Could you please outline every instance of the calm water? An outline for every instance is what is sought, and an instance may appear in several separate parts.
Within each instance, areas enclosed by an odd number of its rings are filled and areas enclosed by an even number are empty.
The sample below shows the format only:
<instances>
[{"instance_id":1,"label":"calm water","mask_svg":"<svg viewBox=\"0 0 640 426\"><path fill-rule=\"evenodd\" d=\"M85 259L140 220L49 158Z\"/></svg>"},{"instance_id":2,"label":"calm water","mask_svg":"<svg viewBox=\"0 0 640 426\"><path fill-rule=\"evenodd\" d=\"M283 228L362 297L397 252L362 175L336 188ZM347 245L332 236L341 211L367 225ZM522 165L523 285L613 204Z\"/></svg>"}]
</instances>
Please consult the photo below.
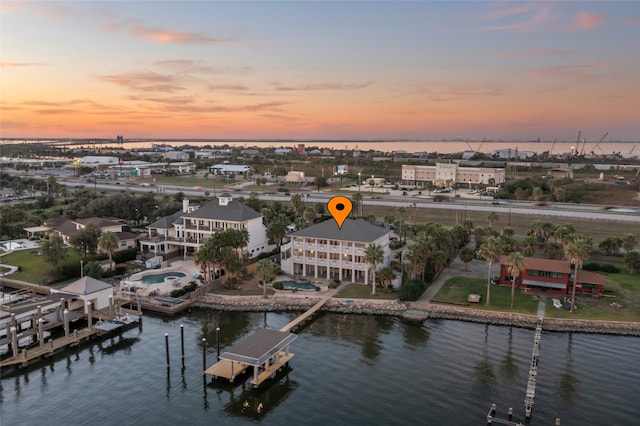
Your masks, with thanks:
<instances>
[{"instance_id":1,"label":"calm water","mask_svg":"<svg viewBox=\"0 0 640 426\"><path fill-rule=\"evenodd\" d=\"M141 283L146 285L153 284L163 283L166 279L170 277L177 278L182 278L186 276L186 274L179 272L171 272L169 273L153 274L144 276L141 280Z\"/></svg>"},{"instance_id":2,"label":"calm water","mask_svg":"<svg viewBox=\"0 0 640 426\"><path fill-rule=\"evenodd\" d=\"M303 143L308 147L316 147L343 150L359 150L364 151L373 150L387 152L402 150L412 153L417 152L435 152L443 154L461 152L467 150L472 150L489 154L498 149L511 149L515 151L516 147L520 152L527 151L541 153L547 151L557 155L572 152L577 146L576 141L556 142L550 141L536 142L514 141L486 142L442 141L417 141L403 140L381 141L311 141L279 140L259 141L254 140L242 141L234 140L230 141L218 140L212 141L187 139L176 141L149 140L128 142L123 146L128 149L137 148L150 148L155 144L168 144L174 146L190 145L195 146L219 146L228 145L234 147L255 147L264 148L293 147ZM619 153L624 157L639 155L639 142L607 141L599 143L599 135L597 140L587 140L585 145L583 137L578 149L586 154L594 153L599 155L604 153L608 154ZM97 143L91 147L114 147L115 143L103 145Z\"/></svg>"},{"instance_id":3,"label":"calm water","mask_svg":"<svg viewBox=\"0 0 640 426\"><path fill-rule=\"evenodd\" d=\"M491 402L498 404L499 414L514 406L515 420L523 420L523 402L534 331L447 321L431 321L419 326L390 318L324 314L302 332L290 348L296 354L288 371L256 391L241 385L215 385L202 380L201 337L208 338L207 364L213 363L216 351L215 327L220 325L222 350L259 327L279 328L293 318L293 314L224 313L196 312L180 318L164 319L145 316L142 326L101 342L77 349L2 380L0 425L62 425L236 425L241 424L370 425L484 425ZM564 425L619 425L640 423L640 381L640 338L556 333L543 334L536 401L531 425L551 425L558 416ZM180 361L180 323L185 325L186 364L183 371ZM164 333L169 333L172 366L168 374L165 366Z\"/></svg>"}]
</instances>

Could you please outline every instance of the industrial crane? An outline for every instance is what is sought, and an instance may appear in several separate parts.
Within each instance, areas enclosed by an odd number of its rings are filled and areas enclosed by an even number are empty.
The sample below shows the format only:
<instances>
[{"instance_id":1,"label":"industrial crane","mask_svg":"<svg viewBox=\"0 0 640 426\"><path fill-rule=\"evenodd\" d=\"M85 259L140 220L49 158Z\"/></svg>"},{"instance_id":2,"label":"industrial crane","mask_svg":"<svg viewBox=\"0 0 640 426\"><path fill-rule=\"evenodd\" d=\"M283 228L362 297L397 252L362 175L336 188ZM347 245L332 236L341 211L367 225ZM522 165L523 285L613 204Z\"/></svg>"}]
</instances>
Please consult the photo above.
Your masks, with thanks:
<instances>
[{"instance_id":1,"label":"industrial crane","mask_svg":"<svg viewBox=\"0 0 640 426\"><path fill-rule=\"evenodd\" d=\"M606 132L602 137L599 142L595 145L594 149L594 151L596 147L597 148L600 150L603 155L606 155L600 146L600 143L602 143L607 135L608 135L608 132Z\"/></svg>"},{"instance_id":2,"label":"industrial crane","mask_svg":"<svg viewBox=\"0 0 640 426\"><path fill-rule=\"evenodd\" d=\"M580 144L581 130L579 130L577 138L575 147L575 151L574 155L578 155L580 151Z\"/></svg>"}]
</instances>

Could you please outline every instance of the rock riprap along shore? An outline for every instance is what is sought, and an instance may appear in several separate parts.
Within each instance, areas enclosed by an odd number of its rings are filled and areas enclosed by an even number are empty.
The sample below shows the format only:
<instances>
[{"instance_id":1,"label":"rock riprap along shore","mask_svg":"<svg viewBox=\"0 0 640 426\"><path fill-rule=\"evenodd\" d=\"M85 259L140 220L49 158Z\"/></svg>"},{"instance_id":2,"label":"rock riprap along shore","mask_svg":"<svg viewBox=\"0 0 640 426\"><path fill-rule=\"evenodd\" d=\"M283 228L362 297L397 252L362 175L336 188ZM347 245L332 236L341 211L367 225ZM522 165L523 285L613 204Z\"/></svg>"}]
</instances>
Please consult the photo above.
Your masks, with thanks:
<instances>
[{"instance_id":1,"label":"rock riprap along shore","mask_svg":"<svg viewBox=\"0 0 640 426\"><path fill-rule=\"evenodd\" d=\"M302 312L314 306L320 299L315 297L295 296L271 296L267 298L260 296L224 296L208 294L198 304L199 308L226 311L273 312ZM423 319L445 319L535 329L537 316L517 313L481 310L457 306L443 305L430 303L419 308L413 307L413 311L420 311L424 313ZM580 319L567 319L545 318L543 324L544 331L575 332L601 334L612 334L632 336L640 336L640 322L607 321ZM385 315L403 317L409 309L409 304L394 300L343 299L333 298L328 300L321 310L326 312L371 315Z\"/></svg>"}]
</instances>

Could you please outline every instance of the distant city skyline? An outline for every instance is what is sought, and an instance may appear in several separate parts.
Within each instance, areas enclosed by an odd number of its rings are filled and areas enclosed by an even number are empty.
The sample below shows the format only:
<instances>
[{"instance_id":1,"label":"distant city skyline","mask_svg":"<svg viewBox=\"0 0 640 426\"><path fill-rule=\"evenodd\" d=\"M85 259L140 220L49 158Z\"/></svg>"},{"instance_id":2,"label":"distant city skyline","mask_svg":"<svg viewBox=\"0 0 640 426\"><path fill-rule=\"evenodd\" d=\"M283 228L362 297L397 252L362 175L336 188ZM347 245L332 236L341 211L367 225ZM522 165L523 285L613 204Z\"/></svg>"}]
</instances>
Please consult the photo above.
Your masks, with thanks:
<instances>
[{"instance_id":1,"label":"distant city skyline","mask_svg":"<svg viewBox=\"0 0 640 426\"><path fill-rule=\"evenodd\" d=\"M425 1L319 2L223 2L209 1L15 2L3 0L0 6L0 138L129 138L335 140L436 140L440 139L499 140L575 140L579 130L589 140L640 141L640 2L429 2Z\"/></svg>"}]
</instances>

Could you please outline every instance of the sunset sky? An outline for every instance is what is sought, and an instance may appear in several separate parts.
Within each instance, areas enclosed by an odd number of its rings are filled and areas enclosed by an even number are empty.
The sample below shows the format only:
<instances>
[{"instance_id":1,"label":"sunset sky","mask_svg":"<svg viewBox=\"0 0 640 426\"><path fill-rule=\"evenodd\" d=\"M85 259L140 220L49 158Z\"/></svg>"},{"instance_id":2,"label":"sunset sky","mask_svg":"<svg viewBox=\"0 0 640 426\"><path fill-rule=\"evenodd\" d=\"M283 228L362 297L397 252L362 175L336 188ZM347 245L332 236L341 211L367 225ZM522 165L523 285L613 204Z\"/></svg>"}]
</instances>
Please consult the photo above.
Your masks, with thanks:
<instances>
[{"instance_id":1,"label":"sunset sky","mask_svg":"<svg viewBox=\"0 0 640 426\"><path fill-rule=\"evenodd\" d=\"M596 141L608 131L607 140L640 141L640 1L571 2L291 1L225 2L209 1L13 2L0 2L0 138L85 137L259 139L430 139L447 138L575 140L579 129L584 137Z\"/></svg>"}]
</instances>

